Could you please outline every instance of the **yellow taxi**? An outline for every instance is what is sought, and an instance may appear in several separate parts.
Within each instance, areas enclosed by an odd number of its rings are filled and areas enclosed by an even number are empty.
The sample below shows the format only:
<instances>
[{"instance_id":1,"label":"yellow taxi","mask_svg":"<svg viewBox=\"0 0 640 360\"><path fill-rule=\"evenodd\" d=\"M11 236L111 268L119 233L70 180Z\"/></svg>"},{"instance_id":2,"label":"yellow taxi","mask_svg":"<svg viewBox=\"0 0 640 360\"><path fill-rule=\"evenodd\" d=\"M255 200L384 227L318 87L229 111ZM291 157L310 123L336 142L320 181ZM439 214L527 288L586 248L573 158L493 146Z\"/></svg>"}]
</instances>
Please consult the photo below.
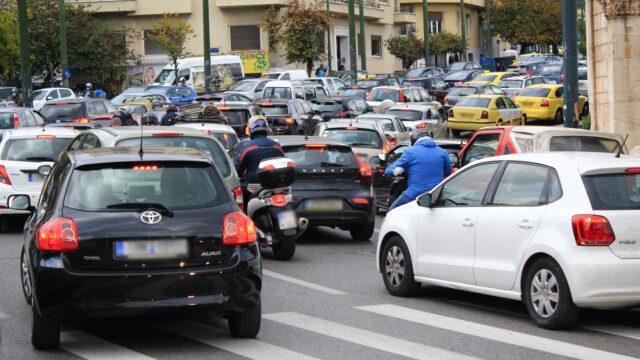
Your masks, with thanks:
<instances>
[{"instance_id":1,"label":"yellow taxi","mask_svg":"<svg viewBox=\"0 0 640 360\"><path fill-rule=\"evenodd\" d=\"M564 89L562 84L541 84L530 86L524 89L519 95L514 98L514 101L526 114L525 123L527 119L548 120L556 121L558 123L563 123L564 93ZM578 113L580 117L587 115L589 110L588 99L583 96L579 96L578 101Z\"/></svg>"},{"instance_id":2,"label":"yellow taxi","mask_svg":"<svg viewBox=\"0 0 640 360\"><path fill-rule=\"evenodd\" d=\"M499 95L470 95L460 99L458 103L450 109L448 115L448 125L454 136L459 136L461 131L474 131L486 126L513 125L519 125L524 123L525 116L522 110L515 105L507 96Z\"/></svg>"},{"instance_id":3,"label":"yellow taxi","mask_svg":"<svg viewBox=\"0 0 640 360\"><path fill-rule=\"evenodd\" d=\"M485 72L478 76L472 80L467 82L467 84L492 84L498 86L501 81L510 77L520 76L520 74L513 72Z\"/></svg>"}]
</instances>

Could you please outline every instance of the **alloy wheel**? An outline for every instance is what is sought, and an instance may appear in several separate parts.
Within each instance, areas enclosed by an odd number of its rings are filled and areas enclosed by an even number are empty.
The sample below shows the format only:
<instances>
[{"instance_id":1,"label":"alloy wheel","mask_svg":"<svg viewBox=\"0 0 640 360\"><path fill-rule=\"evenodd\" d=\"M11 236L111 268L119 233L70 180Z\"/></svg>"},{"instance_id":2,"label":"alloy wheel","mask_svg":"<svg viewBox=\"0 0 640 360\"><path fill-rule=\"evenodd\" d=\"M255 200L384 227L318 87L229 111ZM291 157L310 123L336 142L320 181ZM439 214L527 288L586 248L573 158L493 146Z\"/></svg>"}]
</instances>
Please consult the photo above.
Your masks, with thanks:
<instances>
[{"instance_id":1,"label":"alloy wheel","mask_svg":"<svg viewBox=\"0 0 640 360\"><path fill-rule=\"evenodd\" d=\"M559 289L557 280L553 273L546 269L541 269L536 273L531 282L530 295L533 307L536 313L543 318L549 318L555 313L558 307L559 299Z\"/></svg>"},{"instance_id":2,"label":"alloy wheel","mask_svg":"<svg viewBox=\"0 0 640 360\"><path fill-rule=\"evenodd\" d=\"M388 281L393 287L397 287L401 285L403 281L405 272L405 262L404 255L401 249L397 246L392 246L387 253L385 264L385 271Z\"/></svg>"},{"instance_id":3,"label":"alloy wheel","mask_svg":"<svg viewBox=\"0 0 640 360\"><path fill-rule=\"evenodd\" d=\"M30 298L31 298L32 294L32 288L28 264L26 251L23 251L21 262L21 266L22 284L25 296L25 297Z\"/></svg>"}]
</instances>

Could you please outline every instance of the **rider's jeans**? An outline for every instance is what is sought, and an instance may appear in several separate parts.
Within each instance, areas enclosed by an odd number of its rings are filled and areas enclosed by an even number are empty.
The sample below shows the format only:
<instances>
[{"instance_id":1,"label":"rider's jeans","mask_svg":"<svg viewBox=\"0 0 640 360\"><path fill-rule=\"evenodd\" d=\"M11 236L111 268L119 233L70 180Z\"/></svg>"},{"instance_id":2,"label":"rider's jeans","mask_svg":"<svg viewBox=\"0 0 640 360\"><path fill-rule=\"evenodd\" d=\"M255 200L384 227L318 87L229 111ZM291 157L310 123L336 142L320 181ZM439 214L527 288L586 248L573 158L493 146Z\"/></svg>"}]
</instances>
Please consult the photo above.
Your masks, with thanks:
<instances>
[{"instance_id":1,"label":"rider's jeans","mask_svg":"<svg viewBox=\"0 0 640 360\"><path fill-rule=\"evenodd\" d=\"M390 211L395 208L410 202L414 200L414 199L406 195L406 192L403 192L393 203L390 207L389 210Z\"/></svg>"}]
</instances>

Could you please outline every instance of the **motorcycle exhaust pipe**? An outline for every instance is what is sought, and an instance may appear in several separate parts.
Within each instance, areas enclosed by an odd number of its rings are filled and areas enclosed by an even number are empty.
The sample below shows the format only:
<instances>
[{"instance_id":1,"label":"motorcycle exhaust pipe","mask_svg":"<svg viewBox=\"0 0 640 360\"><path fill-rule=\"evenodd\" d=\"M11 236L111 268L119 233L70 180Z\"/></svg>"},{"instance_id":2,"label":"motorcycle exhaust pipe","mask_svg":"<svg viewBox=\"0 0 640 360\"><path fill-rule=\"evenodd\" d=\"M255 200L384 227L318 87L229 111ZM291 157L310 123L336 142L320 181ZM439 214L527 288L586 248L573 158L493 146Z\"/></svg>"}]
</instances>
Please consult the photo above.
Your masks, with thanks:
<instances>
[{"instance_id":1,"label":"motorcycle exhaust pipe","mask_svg":"<svg viewBox=\"0 0 640 360\"><path fill-rule=\"evenodd\" d=\"M298 228L301 230L305 230L308 228L309 224L309 220L306 218L305 218L302 217L298 219Z\"/></svg>"}]
</instances>

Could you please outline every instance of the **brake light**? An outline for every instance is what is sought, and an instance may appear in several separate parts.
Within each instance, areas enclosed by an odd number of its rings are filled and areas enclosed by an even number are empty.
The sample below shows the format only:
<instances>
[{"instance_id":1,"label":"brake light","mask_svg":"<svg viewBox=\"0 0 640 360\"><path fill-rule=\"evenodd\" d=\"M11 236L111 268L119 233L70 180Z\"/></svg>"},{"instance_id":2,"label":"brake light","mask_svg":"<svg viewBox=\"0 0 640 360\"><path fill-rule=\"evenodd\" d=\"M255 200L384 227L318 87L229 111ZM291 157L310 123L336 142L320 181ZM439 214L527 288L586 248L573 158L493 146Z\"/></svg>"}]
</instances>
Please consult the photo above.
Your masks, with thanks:
<instances>
[{"instance_id":1,"label":"brake light","mask_svg":"<svg viewBox=\"0 0 640 360\"><path fill-rule=\"evenodd\" d=\"M640 173L640 168L628 168L624 171L627 173Z\"/></svg>"},{"instance_id":2,"label":"brake light","mask_svg":"<svg viewBox=\"0 0 640 360\"><path fill-rule=\"evenodd\" d=\"M406 102L403 100L405 100L404 95L404 91L400 90L399 93L399 100L401 101L398 101L402 103Z\"/></svg>"},{"instance_id":3,"label":"brake light","mask_svg":"<svg viewBox=\"0 0 640 360\"><path fill-rule=\"evenodd\" d=\"M89 124L90 122L89 118L81 117L79 118L74 119L70 122L74 123Z\"/></svg>"},{"instance_id":4,"label":"brake light","mask_svg":"<svg viewBox=\"0 0 640 360\"><path fill-rule=\"evenodd\" d=\"M271 103L261 103L260 106L266 107L270 107L274 105Z\"/></svg>"},{"instance_id":5,"label":"brake light","mask_svg":"<svg viewBox=\"0 0 640 360\"><path fill-rule=\"evenodd\" d=\"M451 109L449 110L449 114L448 116L453 118L454 117L454 113L453 109Z\"/></svg>"},{"instance_id":6,"label":"brake light","mask_svg":"<svg viewBox=\"0 0 640 360\"><path fill-rule=\"evenodd\" d=\"M37 247L39 250L58 251L68 251L77 250L79 246L78 236L76 224L74 220L69 218L60 217L47 221L37 232Z\"/></svg>"},{"instance_id":7,"label":"brake light","mask_svg":"<svg viewBox=\"0 0 640 360\"><path fill-rule=\"evenodd\" d=\"M271 196L270 201L272 205L278 207L282 207L286 205L288 201L286 195L281 194L278 194Z\"/></svg>"},{"instance_id":8,"label":"brake light","mask_svg":"<svg viewBox=\"0 0 640 360\"><path fill-rule=\"evenodd\" d=\"M465 83L458 81L460 82L456 82L455 81L454 86L460 86L464 84Z\"/></svg>"},{"instance_id":9,"label":"brake light","mask_svg":"<svg viewBox=\"0 0 640 360\"><path fill-rule=\"evenodd\" d=\"M532 76L532 73L530 72L526 72L525 71L524 76Z\"/></svg>"},{"instance_id":10,"label":"brake light","mask_svg":"<svg viewBox=\"0 0 640 360\"><path fill-rule=\"evenodd\" d=\"M564 82L565 76L566 75L562 74L560 76L560 83L562 84Z\"/></svg>"},{"instance_id":11,"label":"brake light","mask_svg":"<svg viewBox=\"0 0 640 360\"><path fill-rule=\"evenodd\" d=\"M174 132L161 132L157 133L153 133L152 136L153 137L179 137L183 135L182 133Z\"/></svg>"},{"instance_id":12,"label":"brake light","mask_svg":"<svg viewBox=\"0 0 640 360\"><path fill-rule=\"evenodd\" d=\"M481 114L481 119L488 119L489 117L489 116L488 112L483 110Z\"/></svg>"},{"instance_id":13,"label":"brake light","mask_svg":"<svg viewBox=\"0 0 640 360\"><path fill-rule=\"evenodd\" d=\"M232 109L229 107L218 107L216 108L220 111L228 111Z\"/></svg>"},{"instance_id":14,"label":"brake light","mask_svg":"<svg viewBox=\"0 0 640 360\"><path fill-rule=\"evenodd\" d=\"M324 149L328 146L325 144L305 144L305 147L308 149Z\"/></svg>"},{"instance_id":15,"label":"brake light","mask_svg":"<svg viewBox=\"0 0 640 360\"><path fill-rule=\"evenodd\" d=\"M365 198L354 198L352 199L354 203L363 205L367 205L369 204L369 200Z\"/></svg>"},{"instance_id":16,"label":"brake light","mask_svg":"<svg viewBox=\"0 0 640 360\"><path fill-rule=\"evenodd\" d=\"M409 112L410 110L411 109L403 108L399 110L402 112Z\"/></svg>"},{"instance_id":17,"label":"brake light","mask_svg":"<svg viewBox=\"0 0 640 360\"><path fill-rule=\"evenodd\" d=\"M201 131L201 132L207 134L207 135L211 135L211 131L206 129L202 130Z\"/></svg>"},{"instance_id":18,"label":"brake light","mask_svg":"<svg viewBox=\"0 0 640 360\"><path fill-rule=\"evenodd\" d=\"M607 218L599 215L574 215L572 218L572 225L575 239L577 246L608 246L616 239L613 231Z\"/></svg>"},{"instance_id":19,"label":"brake light","mask_svg":"<svg viewBox=\"0 0 640 360\"><path fill-rule=\"evenodd\" d=\"M7 185L11 185L11 181L9 177L6 169L4 165L0 165L0 182L1 182Z\"/></svg>"},{"instance_id":20,"label":"brake light","mask_svg":"<svg viewBox=\"0 0 640 360\"><path fill-rule=\"evenodd\" d=\"M445 105L448 105L448 95L444 97L444 101Z\"/></svg>"},{"instance_id":21,"label":"brake light","mask_svg":"<svg viewBox=\"0 0 640 360\"><path fill-rule=\"evenodd\" d=\"M341 117L346 117L348 116L348 112L344 111L340 112L338 116Z\"/></svg>"},{"instance_id":22,"label":"brake light","mask_svg":"<svg viewBox=\"0 0 640 360\"><path fill-rule=\"evenodd\" d=\"M356 127L350 126L345 128L347 130L358 130L358 128Z\"/></svg>"},{"instance_id":23,"label":"brake light","mask_svg":"<svg viewBox=\"0 0 640 360\"><path fill-rule=\"evenodd\" d=\"M252 243L256 241L257 237L253 221L241 212L232 212L225 215L223 219L223 245L239 245Z\"/></svg>"},{"instance_id":24,"label":"brake light","mask_svg":"<svg viewBox=\"0 0 640 360\"><path fill-rule=\"evenodd\" d=\"M543 107L548 107L549 105L549 101L546 99L541 99L540 106Z\"/></svg>"},{"instance_id":25,"label":"brake light","mask_svg":"<svg viewBox=\"0 0 640 360\"><path fill-rule=\"evenodd\" d=\"M354 153L359 165L359 172L362 178L369 180L373 177L373 171L370 166L365 163Z\"/></svg>"},{"instance_id":26,"label":"brake light","mask_svg":"<svg viewBox=\"0 0 640 360\"><path fill-rule=\"evenodd\" d=\"M56 137L53 135L37 135L36 138L39 139L52 139Z\"/></svg>"},{"instance_id":27,"label":"brake light","mask_svg":"<svg viewBox=\"0 0 640 360\"><path fill-rule=\"evenodd\" d=\"M242 187L239 186L233 189L233 193L235 197L236 201L236 203L239 209L243 210L243 194Z\"/></svg>"},{"instance_id":28,"label":"brake light","mask_svg":"<svg viewBox=\"0 0 640 360\"><path fill-rule=\"evenodd\" d=\"M389 139L389 143L393 146L395 146L397 144L397 140L394 136L394 138Z\"/></svg>"},{"instance_id":29,"label":"brake light","mask_svg":"<svg viewBox=\"0 0 640 360\"><path fill-rule=\"evenodd\" d=\"M135 171L149 171L158 170L159 167L156 165L136 165L131 168Z\"/></svg>"},{"instance_id":30,"label":"brake light","mask_svg":"<svg viewBox=\"0 0 640 360\"><path fill-rule=\"evenodd\" d=\"M20 127L20 123L19 118L17 114L18 113L14 113L13 120L13 126L14 128L18 128Z\"/></svg>"},{"instance_id":31,"label":"brake light","mask_svg":"<svg viewBox=\"0 0 640 360\"><path fill-rule=\"evenodd\" d=\"M285 125L293 125L294 123L294 119L292 118L285 118L284 121Z\"/></svg>"},{"instance_id":32,"label":"brake light","mask_svg":"<svg viewBox=\"0 0 640 360\"><path fill-rule=\"evenodd\" d=\"M417 125L416 124L416 129L423 129L427 128L428 124L426 123L421 123Z\"/></svg>"}]
</instances>

